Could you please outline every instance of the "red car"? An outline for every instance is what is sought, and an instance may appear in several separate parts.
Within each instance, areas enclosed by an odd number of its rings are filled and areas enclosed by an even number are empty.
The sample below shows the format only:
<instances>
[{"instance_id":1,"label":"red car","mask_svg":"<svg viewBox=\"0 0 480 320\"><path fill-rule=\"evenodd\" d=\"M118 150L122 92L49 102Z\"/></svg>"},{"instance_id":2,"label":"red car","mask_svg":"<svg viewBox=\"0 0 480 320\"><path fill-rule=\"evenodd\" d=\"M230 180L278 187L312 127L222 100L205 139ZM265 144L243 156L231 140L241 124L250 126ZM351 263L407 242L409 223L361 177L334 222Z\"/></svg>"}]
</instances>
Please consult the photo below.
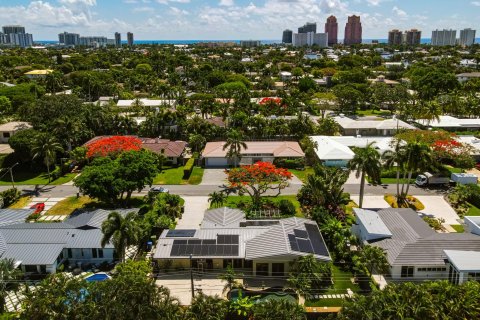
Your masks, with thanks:
<instances>
[{"instance_id":1,"label":"red car","mask_svg":"<svg viewBox=\"0 0 480 320\"><path fill-rule=\"evenodd\" d=\"M33 204L30 208L31 209L35 209L34 213L32 214L39 214L44 210L45 206L45 204L43 203L35 203L37 204Z\"/></svg>"}]
</instances>

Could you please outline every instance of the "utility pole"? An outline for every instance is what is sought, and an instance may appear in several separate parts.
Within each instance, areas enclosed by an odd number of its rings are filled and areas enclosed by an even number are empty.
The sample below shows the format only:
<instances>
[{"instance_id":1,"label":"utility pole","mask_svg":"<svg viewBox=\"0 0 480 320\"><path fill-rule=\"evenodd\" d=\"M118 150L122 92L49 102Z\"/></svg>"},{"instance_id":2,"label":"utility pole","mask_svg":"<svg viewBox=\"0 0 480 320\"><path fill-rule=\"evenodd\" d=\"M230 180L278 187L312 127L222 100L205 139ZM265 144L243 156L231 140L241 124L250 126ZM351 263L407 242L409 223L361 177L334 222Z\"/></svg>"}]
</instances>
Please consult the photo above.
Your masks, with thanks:
<instances>
[{"instance_id":1,"label":"utility pole","mask_svg":"<svg viewBox=\"0 0 480 320\"><path fill-rule=\"evenodd\" d=\"M13 175L12 170L15 166L19 164L18 162L16 163L11 167L9 168L11 179L12 187L15 188Z\"/></svg>"},{"instance_id":2,"label":"utility pole","mask_svg":"<svg viewBox=\"0 0 480 320\"><path fill-rule=\"evenodd\" d=\"M194 284L193 277L192 260L192 254L190 254L190 271L191 287L191 291L192 299L193 299L195 295L194 292Z\"/></svg>"}]
</instances>

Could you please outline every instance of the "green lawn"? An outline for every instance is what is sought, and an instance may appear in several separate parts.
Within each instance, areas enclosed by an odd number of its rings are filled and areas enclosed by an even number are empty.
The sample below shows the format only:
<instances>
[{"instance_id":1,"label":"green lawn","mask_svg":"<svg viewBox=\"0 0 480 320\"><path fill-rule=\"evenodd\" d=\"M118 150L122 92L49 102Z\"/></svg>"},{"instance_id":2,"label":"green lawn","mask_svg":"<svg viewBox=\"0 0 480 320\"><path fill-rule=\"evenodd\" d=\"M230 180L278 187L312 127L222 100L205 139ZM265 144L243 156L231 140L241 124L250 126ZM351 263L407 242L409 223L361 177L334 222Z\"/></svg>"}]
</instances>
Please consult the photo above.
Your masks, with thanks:
<instances>
[{"instance_id":1,"label":"green lawn","mask_svg":"<svg viewBox=\"0 0 480 320\"><path fill-rule=\"evenodd\" d=\"M458 233L464 233L465 231L463 225L451 225L452 228Z\"/></svg>"},{"instance_id":2,"label":"green lawn","mask_svg":"<svg viewBox=\"0 0 480 320\"><path fill-rule=\"evenodd\" d=\"M463 173L464 171L463 169L454 167L447 165L443 166L451 173Z\"/></svg>"},{"instance_id":3,"label":"green lawn","mask_svg":"<svg viewBox=\"0 0 480 320\"><path fill-rule=\"evenodd\" d=\"M18 201L9 206L9 208L14 209L22 209L28 205L31 199L31 197L29 196L22 196Z\"/></svg>"},{"instance_id":4,"label":"green lawn","mask_svg":"<svg viewBox=\"0 0 480 320\"><path fill-rule=\"evenodd\" d=\"M362 116L391 116L392 114L390 111L386 110L357 110L357 115Z\"/></svg>"},{"instance_id":5,"label":"green lawn","mask_svg":"<svg viewBox=\"0 0 480 320\"><path fill-rule=\"evenodd\" d=\"M470 203L470 208L465 215L468 216L480 216L480 208L477 207L471 204Z\"/></svg>"},{"instance_id":6,"label":"green lawn","mask_svg":"<svg viewBox=\"0 0 480 320\"><path fill-rule=\"evenodd\" d=\"M163 168L162 172L154 178L153 184L172 185L198 184L202 181L204 169L199 167L195 167L189 179L187 180L183 179L184 171L183 173L184 167L182 166L175 168L176 167L170 168Z\"/></svg>"},{"instance_id":7,"label":"green lawn","mask_svg":"<svg viewBox=\"0 0 480 320\"><path fill-rule=\"evenodd\" d=\"M305 169L303 170L292 169L288 169L288 170L303 182L306 182L307 176L314 173L314 171L312 167L305 167Z\"/></svg>"},{"instance_id":8,"label":"green lawn","mask_svg":"<svg viewBox=\"0 0 480 320\"><path fill-rule=\"evenodd\" d=\"M110 205L106 205L98 201L87 196L82 196L78 198L75 196L69 197L59 202L47 211L46 215L69 215L77 209L96 209L101 208L105 209L109 209L112 207ZM143 197L132 197L129 204L130 207L140 207L143 203Z\"/></svg>"},{"instance_id":9,"label":"green lawn","mask_svg":"<svg viewBox=\"0 0 480 320\"><path fill-rule=\"evenodd\" d=\"M381 178L381 183L384 184L395 184L397 183L397 179L395 178ZM408 181L408 179L399 179L400 183L403 183ZM412 184L415 183L415 179L410 179L410 183Z\"/></svg>"},{"instance_id":10,"label":"green lawn","mask_svg":"<svg viewBox=\"0 0 480 320\"><path fill-rule=\"evenodd\" d=\"M14 183L20 185L45 185L49 184L48 179L48 174L45 172L37 173L39 172L33 172L26 170L21 170L21 171L14 167L13 171L14 179ZM64 176L51 182L50 181L50 185L60 185L69 182L78 174L74 173L69 173ZM11 185L11 179L9 174L7 172L0 180L0 185Z\"/></svg>"},{"instance_id":11,"label":"green lawn","mask_svg":"<svg viewBox=\"0 0 480 320\"><path fill-rule=\"evenodd\" d=\"M296 216L299 217L304 217L300 207L301 207L295 195L281 195L277 197L269 196L262 197L263 199L271 201L275 203L277 203L284 199L290 200L294 205L296 209ZM239 203L244 202L249 203L251 200L250 196L246 195L248 196L228 196L227 200L224 205L228 207L237 208Z\"/></svg>"}]
</instances>

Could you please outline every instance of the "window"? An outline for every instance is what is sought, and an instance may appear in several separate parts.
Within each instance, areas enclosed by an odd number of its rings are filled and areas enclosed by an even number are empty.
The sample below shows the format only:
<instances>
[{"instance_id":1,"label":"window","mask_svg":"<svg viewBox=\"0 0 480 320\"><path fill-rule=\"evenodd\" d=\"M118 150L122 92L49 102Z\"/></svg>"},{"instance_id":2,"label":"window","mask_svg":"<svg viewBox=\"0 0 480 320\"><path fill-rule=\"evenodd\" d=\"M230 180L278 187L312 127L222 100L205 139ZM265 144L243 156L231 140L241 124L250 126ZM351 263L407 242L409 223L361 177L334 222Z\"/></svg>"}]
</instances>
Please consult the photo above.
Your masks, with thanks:
<instances>
[{"instance_id":1,"label":"window","mask_svg":"<svg viewBox=\"0 0 480 320\"><path fill-rule=\"evenodd\" d=\"M40 273L43 274L47 273L46 269L46 265L40 265Z\"/></svg>"},{"instance_id":2,"label":"window","mask_svg":"<svg viewBox=\"0 0 480 320\"><path fill-rule=\"evenodd\" d=\"M69 248L68 250L67 248L67 256L68 258L72 258L73 256L72 251L73 250Z\"/></svg>"},{"instance_id":3,"label":"window","mask_svg":"<svg viewBox=\"0 0 480 320\"><path fill-rule=\"evenodd\" d=\"M92 249L92 254L93 258L97 258L97 249L93 248L95 249Z\"/></svg>"},{"instance_id":4,"label":"window","mask_svg":"<svg viewBox=\"0 0 480 320\"><path fill-rule=\"evenodd\" d=\"M413 277L414 269L414 267L412 266L402 266L401 272L401 276L402 278L407 277Z\"/></svg>"},{"instance_id":5,"label":"window","mask_svg":"<svg viewBox=\"0 0 480 320\"><path fill-rule=\"evenodd\" d=\"M284 276L284 263L272 263L272 276Z\"/></svg>"},{"instance_id":6,"label":"window","mask_svg":"<svg viewBox=\"0 0 480 320\"><path fill-rule=\"evenodd\" d=\"M36 273L37 271L37 266L35 265L25 265L24 268L25 268L25 272L30 273Z\"/></svg>"},{"instance_id":7,"label":"window","mask_svg":"<svg viewBox=\"0 0 480 320\"><path fill-rule=\"evenodd\" d=\"M256 266L256 275L259 276L268 276L269 274L269 264L267 263L257 263Z\"/></svg>"},{"instance_id":8,"label":"window","mask_svg":"<svg viewBox=\"0 0 480 320\"><path fill-rule=\"evenodd\" d=\"M100 258L104 258L103 249L97 249L98 253L98 257Z\"/></svg>"},{"instance_id":9,"label":"window","mask_svg":"<svg viewBox=\"0 0 480 320\"><path fill-rule=\"evenodd\" d=\"M8 132L3 132L3 138L10 138L10 133Z\"/></svg>"},{"instance_id":10,"label":"window","mask_svg":"<svg viewBox=\"0 0 480 320\"><path fill-rule=\"evenodd\" d=\"M251 260L244 260L244 268L253 268L253 261Z\"/></svg>"}]
</instances>

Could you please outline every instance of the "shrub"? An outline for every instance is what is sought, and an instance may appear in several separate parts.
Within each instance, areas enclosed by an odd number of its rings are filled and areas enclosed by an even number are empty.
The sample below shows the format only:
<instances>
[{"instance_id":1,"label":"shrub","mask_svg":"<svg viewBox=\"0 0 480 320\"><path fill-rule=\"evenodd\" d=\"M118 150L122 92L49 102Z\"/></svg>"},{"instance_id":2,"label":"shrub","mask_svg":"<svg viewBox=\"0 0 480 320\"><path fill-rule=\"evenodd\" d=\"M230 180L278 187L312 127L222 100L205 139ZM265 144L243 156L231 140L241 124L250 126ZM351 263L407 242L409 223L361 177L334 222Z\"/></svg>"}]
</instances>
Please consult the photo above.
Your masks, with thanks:
<instances>
[{"instance_id":1,"label":"shrub","mask_svg":"<svg viewBox=\"0 0 480 320\"><path fill-rule=\"evenodd\" d=\"M57 179L61 177L63 175L62 170L61 168L57 166L50 174L51 178L52 181Z\"/></svg>"},{"instance_id":2,"label":"shrub","mask_svg":"<svg viewBox=\"0 0 480 320\"><path fill-rule=\"evenodd\" d=\"M294 205L290 200L286 199L282 199L279 203L279 205L278 207L281 212L282 215L294 216L296 212L296 209Z\"/></svg>"},{"instance_id":3,"label":"shrub","mask_svg":"<svg viewBox=\"0 0 480 320\"><path fill-rule=\"evenodd\" d=\"M274 160L274 164L278 167L290 169L300 169L305 167L305 159L301 158L295 159L286 159L280 158Z\"/></svg>"},{"instance_id":4,"label":"shrub","mask_svg":"<svg viewBox=\"0 0 480 320\"><path fill-rule=\"evenodd\" d=\"M3 201L3 207L8 207L19 200L21 196L21 192L17 189L15 188L11 188L1 192L0 193L0 197Z\"/></svg>"},{"instance_id":5,"label":"shrub","mask_svg":"<svg viewBox=\"0 0 480 320\"><path fill-rule=\"evenodd\" d=\"M187 162L184 167L184 173L183 177L184 179L188 179L190 176L192 172L194 167L194 163L195 159L194 158L190 158Z\"/></svg>"}]
</instances>

